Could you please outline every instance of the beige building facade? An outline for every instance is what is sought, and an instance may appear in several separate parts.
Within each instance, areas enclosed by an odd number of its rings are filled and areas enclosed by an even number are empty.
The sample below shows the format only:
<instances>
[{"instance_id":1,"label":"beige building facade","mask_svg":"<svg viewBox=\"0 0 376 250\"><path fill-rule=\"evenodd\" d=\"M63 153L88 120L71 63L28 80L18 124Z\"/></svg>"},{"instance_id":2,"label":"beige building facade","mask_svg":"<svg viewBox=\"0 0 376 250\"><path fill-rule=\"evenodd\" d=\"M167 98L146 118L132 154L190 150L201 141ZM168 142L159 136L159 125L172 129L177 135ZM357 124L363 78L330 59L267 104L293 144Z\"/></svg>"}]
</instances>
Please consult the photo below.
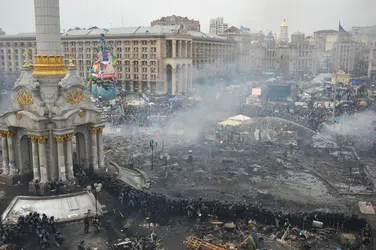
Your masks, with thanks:
<instances>
[{"instance_id":1,"label":"beige building facade","mask_svg":"<svg viewBox=\"0 0 376 250\"><path fill-rule=\"evenodd\" d=\"M182 27L184 29L188 31L200 31L200 21L192 19L190 19L187 17L172 15L173 16L169 16L161 17L160 19L152 21L150 25L153 26L161 25L162 26L169 26L178 25Z\"/></svg>"},{"instance_id":2,"label":"beige building facade","mask_svg":"<svg viewBox=\"0 0 376 250\"><path fill-rule=\"evenodd\" d=\"M192 88L194 72L207 71L210 64L210 74L216 75L223 74L223 70L234 70L232 66L234 42L229 38L192 31L187 31L178 26L153 26L151 27L121 28L113 28L107 34L103 29L81 30L71 30L61 36L62 43L61 47L67 64L71 54L79 76L86 78L88 74L94 54L98 45L101 33L106 33L106 40L112 46L119 63L117 70L117 79L122 88L132 91L153 93L157 94L189 92ZM34 63L36 52L36 45L35 34L20 34L12 36L0 36L0 72L19 72L22 66L25 52Z\"/></svg>"}]
</instances>

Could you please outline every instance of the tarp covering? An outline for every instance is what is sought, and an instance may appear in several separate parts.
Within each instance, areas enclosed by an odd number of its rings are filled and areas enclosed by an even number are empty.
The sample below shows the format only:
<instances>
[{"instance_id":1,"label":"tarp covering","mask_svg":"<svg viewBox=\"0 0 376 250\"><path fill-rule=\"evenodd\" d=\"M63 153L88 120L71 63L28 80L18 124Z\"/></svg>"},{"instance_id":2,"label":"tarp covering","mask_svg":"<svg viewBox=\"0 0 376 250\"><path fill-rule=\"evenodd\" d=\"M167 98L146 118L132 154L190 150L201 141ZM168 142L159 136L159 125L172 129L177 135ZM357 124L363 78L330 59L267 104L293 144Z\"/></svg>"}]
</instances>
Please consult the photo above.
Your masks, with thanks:
<instances>
[{"instance_id":1,"label":"tarp covering","mask_svg":"<svg viewBox=\"0 0 376 250\"><path fill-rule=\"evenodd\" d=\"M252 120L251 119L250 117L239 114L240 115L232 116L234 117L229 117L228 120L238 121L239 122L243 122L248 120Z\"/></svg>"},{"instance_id":2,"label":"tarp covering","mask_svg":"<svg viewBox=\"0 0 376 250\"><path fill-rule=\"evenodd\" d=\"M224 126L238 126L242 124L242 123L237 121L231 120L227 120L223 121L217 124Z\"/></svg>"}]
</instances>

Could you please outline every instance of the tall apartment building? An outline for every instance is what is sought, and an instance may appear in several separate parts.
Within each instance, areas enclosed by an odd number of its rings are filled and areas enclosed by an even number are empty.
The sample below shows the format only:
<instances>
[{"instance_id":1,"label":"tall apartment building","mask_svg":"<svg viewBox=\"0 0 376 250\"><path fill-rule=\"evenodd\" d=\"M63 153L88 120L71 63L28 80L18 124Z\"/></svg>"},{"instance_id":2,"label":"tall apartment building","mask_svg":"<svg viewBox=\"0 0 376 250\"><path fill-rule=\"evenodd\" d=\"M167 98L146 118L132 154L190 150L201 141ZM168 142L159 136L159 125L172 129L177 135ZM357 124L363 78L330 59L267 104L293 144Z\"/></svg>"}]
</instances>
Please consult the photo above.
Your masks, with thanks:
<instances>
[{"instance_id":1,"label":"tall apartment building","mask_svg":"<svg viewBox=\"0 0 376 250\"><path fill-rule=\"evenodd\" d=\"M332 49L333 48L333 44L338 41L339 32L335 30L319 30L314 32L314 36L312 37L318 41L319 41L324 44L324 51L328 51Z\"/></svg>"},{"instance_id":2,"label":"tall apartment building","mask_svg":"<svg viewBox=\"0 0 376 250\"><path fill-rule=\"evenodd\" d=\"M368 71L368 77L372 79L374 82L376 79L376 42L374 42L371 47L370 50L369 54Z\"/></svg>"},{"instance_id":3,"label":"tall apartment building","mask_svg":"<svg viewBox=\"0 0 376 250\"><path fill-rule=\"evenodd\" d=\"M351 31L354 40L364 45L368 46L372 46L376 40L376 25L372 26L364 27L352 27L352 31Z\"/></svg>"},{"instance_id":4,"label":"tall apartment building","mask_svg":"<svg viewBox=\"0 0 376 250\"><path fill-rule=\"evenodd\" d=\"M113 46L114 52L118 58L117 78L121 87L131 91L148 92L159 94L170 93L180 93L190 91L192 87L194 72L207 72L205 65L210 65L212 74L219 75L225 75L234 68L230 66L234 59L233 55L235 44L232 40L227 38L195 31L186 31L179 26L153 26L146 27L113 28L106 33L106 41ZM96 29L86 30L71 30L62 35L62 49L67 65L71 54L75 65L81 77L87 76L101 34L106 32L102 29ZM37 52L36 47L35 34L12 35L0 36L0 69L5 72L19 72L24 62L23 52L29 53L33 61Z\"/></svg>"},{"instance_id":5,"label":"tall apartment building","mask_svg":"<svg viewBox=\"0 0 376 250\"><path fill-rule=\"evenodd\" d=\"M173 26L178 25L180 26L184 29L188 31L200 31L200 21L191 19L187 18L189 17L184 17L173 15L172 16L168 16L162 17L160 19L152 21L151 24L151 26L161 25L162 26Z\"/></svg>"},{"instance_id":6,"label":"tall apartment building","mask_svg":"<svg viewBox=\"0 0 376 250\"><path fill-rule=\"evenodd\" d=\"M240 73L248 73L253 72L257 69L258 72L263 66L263 55L264 51L262 43L265 39L265 35L261 32L253 32L243 31L233 26L226 30L225 30L222 36L230 38L236 42L235 58L236 66L236 71Z\"/></svg>"},{"instance_id":7,"label":"tall apartment building","mask_svg":"<svg viewBox=\"0 0 376 250\"><path fill-rule=\"evenodd\" d=\"M290 43L290 73L298 77L302 77L305 75L316 75L317 71L317 65L318 63L316 50L314 45L311 45L309 41L304 39L299 39L294 43Z\"/></svg>"},{"instance_id":8,"label":"tall apartment building","mask_svg":"<svg viewBox=\"0 0 376 250\"><path fill-rule=\"evenodd\" d=\"M216 17L218 18L214 18L210 19L209 33L212 34L220 35L224 33L224 31L225 31L229 28L227 23L224 23L224 18L222 17Z\"/></svg>"},{"instance_id":9,"label":"tall apartment building","mask_svg":"<svg viewBox=\"0 0 376 250\"><path fill-rule=\"evenodd\" d=\"M341 39L334 43L333 46L333 70L335 71L342 70L348 73L353 72L355 68L355 65L357 61L361 56L361 44L357 42L350 39Z\"/></svg>"}]
</instances>

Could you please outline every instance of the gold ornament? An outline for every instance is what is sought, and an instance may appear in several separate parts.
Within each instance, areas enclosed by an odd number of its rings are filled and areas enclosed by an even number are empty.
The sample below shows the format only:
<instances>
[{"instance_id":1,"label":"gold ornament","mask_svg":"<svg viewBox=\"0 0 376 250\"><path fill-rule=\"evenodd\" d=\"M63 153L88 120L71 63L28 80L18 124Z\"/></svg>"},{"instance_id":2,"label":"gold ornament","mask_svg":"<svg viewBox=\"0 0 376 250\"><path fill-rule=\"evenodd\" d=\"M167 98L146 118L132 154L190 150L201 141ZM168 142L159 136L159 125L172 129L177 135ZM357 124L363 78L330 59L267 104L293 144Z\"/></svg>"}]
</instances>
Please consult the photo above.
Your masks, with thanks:
<instances>
[{"instance_id":1,"label":"gold ornament","mask_svg":"<svg viewBox=\"0 0 376 250\"><path fill-rule=\"evenodd\" d=\"M29 105L33 103L33 97L32 93L24 90L23 91L19 91L17 94L17 95L16 99L19 104L25 105Z\"/></svg>"},{"instance_id":2,"label":"gold ornament","mask_svg":"<svg viewBox=\"0 0 376 250\"><path fill-rule=\"evenodd\" d=\"M66 134L65 137L66 142L67 141L71 141L73 136L72 134Z\"/></svg>"},{"instance_id":3,"label":"gold ornament","mask_svg":"<svg viewBox=\"0 0 376 250\"><path fill-rule=\"evenodd\" d=\"M7 135L8 131L0 131L0 135L3 137L7 137Z\"/></svg>"},{"instance_id":4,"label":"gold ornament","mask_svg":"<svg viewBox=\"0 0 376 250\"><path fill-rule=\"evenodd\" d=\"M69 62L68 66L70 67L74 67L75 66L72 59L72 53L70 53L69 56Z\"/></svg>"},{"instance_id":5,"label":"gold ornament","mask_svg":"<svg viewBox=\"0 0 376 250\"><path fill-rule=\"evenodd\" d=\"M93 134L97 134L97 132L98 128L96 127L89 127L88 130Z\"/></svg>"},{"instance_id":6,"label":"gold ornament","mask_svg":"<svg viewBox=\"0 0 376 250\"><path fill-rule=\"evenodd\" d=\"M65 138L65 136L63 135L56 135L55 138L57 142L63 142Z\"/></svg>"},{"instance_id":7,"label":"gold ornament","mask_svg":"<svg viewBox=\"0 0 376 250\"><path fill-rule=\"evenodd\" d=\"M64 56L62 55L36 55L35 57L35 61L34 70L32 74L37 76L56 75L65 75L67 70L66 71L66 67L64 63Z\"/></svg>"},{"instance_id":8,"label":"gold ornament","mask_svg":"<svg viewBox=\"0 0 376 250\"><path fill-rule=\"evenodd\" d=\"M28 135L28 138L33 142L37 142L38 140L38 136L32 135Z\"/></svg>"},{"instance_id":9,"label":"gold ornament","mask_svg":"<svg viewBox=\"0 0 376 250\"><path fill-rule=\"evenodd\" d=\"M17 112L16 116L18 120L21 120L22 118L22 114L19 112Z\"/></svg>"},{"instance_id":10,"label":"gold ornament","mask_svg":"<svg viewBox=\"0 0 376 250\"><path fill-rule=\"evenodd\" d=\"M25 49L23 54L24 58L24 62L23 67L28 67L29 65L27 63L27 59L28 53L26 49Z\"/></svg>"},{"instance_id":11,"label":"gold ornament","mask_svg":"<svg viewBox=\"0 0 376 250\"><path fill-rule=\"evenodd\" d=\"M82 117L84 117L85 113L85 112L82 108L79 112L79 116Z\"/></svg>"},{"instance_id":12,"label":"gold ornament","mask_svg":"<svg viewBox=\"0 0 376 250\"><path fill-rule=\"evenodd\" d=\"M13 132L9 131L7 131L6 134L8 137L12 137L13 136Z\"/></svg>"},{"instance_id":13,"label":"gold ornament","mask_svg":"<svg viewBox=\"0 0 376 250\"><path fill-rule=\"evenodd\" d=\"M104 126L101 126L97 128L99 133L103 133Z\"/></svg>"},{"instance_id":14,"label":"gold ornament","mask_svg":"<svg viewBox=\"0 0 376 250\"><path fill-rule=\"evenodd\" d=\"M72 104L77 104L84 100L83 90L77 88L69 92L68 93L66 98L66 102Z\"/></svg>"},{"instance_id":15,"label":"gold ornament","mask_svg":"<svg viewBox=\"0 0 376 250\"><path fill-rule=\"evenodd\" d=\"M48 136L37 136L38 143L43 144L45 143L48 138Z\"/></svg>"}]
</instances>

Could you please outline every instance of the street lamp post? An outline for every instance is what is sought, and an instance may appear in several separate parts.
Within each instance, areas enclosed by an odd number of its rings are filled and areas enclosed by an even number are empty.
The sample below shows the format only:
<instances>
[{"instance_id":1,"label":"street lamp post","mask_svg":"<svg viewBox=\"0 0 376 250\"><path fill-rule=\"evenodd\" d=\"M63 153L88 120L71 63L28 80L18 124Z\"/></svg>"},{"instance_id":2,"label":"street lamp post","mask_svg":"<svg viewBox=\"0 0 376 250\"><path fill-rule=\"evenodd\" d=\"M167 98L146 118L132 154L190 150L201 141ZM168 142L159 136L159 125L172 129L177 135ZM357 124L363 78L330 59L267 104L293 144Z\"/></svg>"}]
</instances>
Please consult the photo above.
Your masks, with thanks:
<instances>
[{"instance_id":1,"label":"street lamp post","mask_svg":"<svg viewBox=\"0 0 376 250\"><path fill-rule=\"evenodd\" d=\"M152 152L151 161L151 168L153 171L154 167L154 147L157 146L157 142L154 142L153 138L150 142L150 147Z\"/></svg>"},{"instance_id":2,"label":"street lamp post","mask_svg":"<svg viewBox=\"0 0 376 250\"><path fill-rule=\"evenodd\" d=\"M94 183L94 190L93 190L91 185L88 185L87 187L87 191L92 192L92 191L94 192L95 200L95 204L96 214L98 214L98 195L101 190L102 186L102 184L100 183Z\"/></svg>"},{"instance_id":3,"label":"street lamp post","mask_svg":"<svg viewBox=\"0 0 376 250\"><path fill-rule=\"evenodd\" d=\"M164 160L164 177L166 180L167 176L167 164L170 159L170 154L169 156L166 152L164 155L163 153L160 157L161 160Z\"/></svg>"}]
</instances>

